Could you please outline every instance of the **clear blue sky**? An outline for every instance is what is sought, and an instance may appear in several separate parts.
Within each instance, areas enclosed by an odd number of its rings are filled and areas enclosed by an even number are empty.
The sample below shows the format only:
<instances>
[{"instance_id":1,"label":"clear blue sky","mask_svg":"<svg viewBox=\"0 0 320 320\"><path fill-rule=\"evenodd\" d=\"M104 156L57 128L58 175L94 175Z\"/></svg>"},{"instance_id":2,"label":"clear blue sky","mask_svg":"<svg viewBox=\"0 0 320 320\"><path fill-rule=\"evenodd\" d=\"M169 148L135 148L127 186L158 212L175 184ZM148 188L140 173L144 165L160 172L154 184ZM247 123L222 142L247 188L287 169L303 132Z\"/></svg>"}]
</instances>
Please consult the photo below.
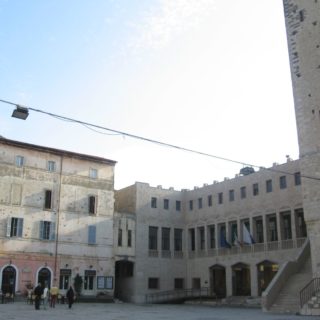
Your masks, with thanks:
<instances>
[{"instance_id":1,"label":"clear blue sky","mask_svg":"<svg viewBox=\"0 0 320 320\"><path fill-rule=\"evenodd\" d=\"M282 4L279 0L69 0L0 0L0 98L61 115L153 139L248 163L269 167L273 162L284 163L286 154L297 159L298 152L296 128ZM103 135L81 126L32 112L26 122L11 118L12 106L0 103L0 135L10 139L105 157L117 161L115 180L115 188L121 188L139 181L165 187L190 188L227 177L232 178L242 166L218 160L158 146L119 135Z\"/></svg>"}]
</instances>

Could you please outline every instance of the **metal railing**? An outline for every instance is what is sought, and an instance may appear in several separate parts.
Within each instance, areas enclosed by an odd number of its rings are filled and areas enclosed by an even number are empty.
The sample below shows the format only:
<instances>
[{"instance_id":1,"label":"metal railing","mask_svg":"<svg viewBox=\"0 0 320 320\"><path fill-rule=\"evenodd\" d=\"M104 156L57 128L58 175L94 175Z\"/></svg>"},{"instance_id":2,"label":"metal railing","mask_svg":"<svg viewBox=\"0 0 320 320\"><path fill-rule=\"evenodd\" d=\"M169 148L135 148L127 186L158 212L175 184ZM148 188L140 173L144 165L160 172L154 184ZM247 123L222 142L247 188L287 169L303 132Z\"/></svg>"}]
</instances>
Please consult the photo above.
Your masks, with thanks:
<instances>
[{"instance_id":1,"label":"metal railing","mask_svg":"<svg viewBox=\"0 0 320 320\"><path fill-rule=\"evenodd\" d=\"M146 297L146 303L160 303L173 301L177 301L181 300L181 301L192 298L211 297L215 297L211 295L210 296L210 291L208 287L201 287L203 288L193 289L183 289L159 292L146 294L145 299Z\"/></svg>"},{"instance_id":2,"label":"metal railing","mask_svg":"<svg viewBox=\"0 0 320 320\"><path fill-rule=\"evenodd\" d=\"M301 308L315 295L319 292L320 292L320 278L313 278L300 292L300 306Z\"/></svg>"}]
</instances>

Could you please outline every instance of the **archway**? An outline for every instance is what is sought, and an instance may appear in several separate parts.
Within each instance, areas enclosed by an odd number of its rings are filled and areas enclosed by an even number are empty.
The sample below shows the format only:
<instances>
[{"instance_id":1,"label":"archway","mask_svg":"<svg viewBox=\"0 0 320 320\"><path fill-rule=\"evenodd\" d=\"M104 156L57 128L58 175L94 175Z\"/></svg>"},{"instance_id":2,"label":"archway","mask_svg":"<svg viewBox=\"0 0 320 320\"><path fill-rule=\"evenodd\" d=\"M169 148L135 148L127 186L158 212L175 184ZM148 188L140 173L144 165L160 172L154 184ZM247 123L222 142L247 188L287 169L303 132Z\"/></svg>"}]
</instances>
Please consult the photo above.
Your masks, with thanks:
<instances>
[{"instance_id":1,"label":"archway","mask_svg":"<svg viewBox=\"0 0 320 320\"><path fill-rule=\"evenodd\" d=\"M215 294L217 298L225 298L226 296L226 274L225 267L224 267L220 265L214 265L210 267L210 288L211 294Z\"/></svg>"},{"instance_id":2,"label":"archway","mask_svg":"<svg viewBox=\"0 0 320 320\"><path fill-rule=\"evenodd\" d=\"M2 272L2 282L1 289L3 294L8 293L13 294L15 293L16 281L16 271L14 267L12 266L8 266L4 268Z\"/></svg>"},{"instance_id":3,"label":"archway","mask_svg":"<svg viewBox=\"0 0 320 320\"><path fill-rule=\"evenodd\" d=\"M126 302L130 302L133 288L133 275L134 263L130 261L124 260L119 260L121 261L116 261L115 266L115 286L114 297Z\"/></svg>"},{"instance_id":4,"label":"archway","mask_svg":"<svg viewBox=\"0 0 320 320\"><path fill-rule=\"evenodd\" d=\"M45 268L40 269L38 273L37 283L41 283L43 288L47 284L49 289L51 286L51 272L48 268L44 267Z\"/></svg>"},{"instance_id":5,"label":"archway","mask_svg":"<svg viewBox=\"0 0 320 320\"><path fill-rule=\"evenodd\" d=\"M250 296L251 294L251 287L250 270L250 266L246 264L242 263L238 263L232 266L232 281L233 295L236 296Z\"/></svg>"},{"instance_id":6,"label":"archway","mask_svg":"<svg viewBox=\"0 0 320 320\"><path fill-rule=\"evenodd\" d=\"M279 267L279 265L273 262L266 260L264 260L264 261L258 264L257 265L258 288L258 294L260 297L262 293L268 286L277 272Z\"/></svg>"}]
</instances>

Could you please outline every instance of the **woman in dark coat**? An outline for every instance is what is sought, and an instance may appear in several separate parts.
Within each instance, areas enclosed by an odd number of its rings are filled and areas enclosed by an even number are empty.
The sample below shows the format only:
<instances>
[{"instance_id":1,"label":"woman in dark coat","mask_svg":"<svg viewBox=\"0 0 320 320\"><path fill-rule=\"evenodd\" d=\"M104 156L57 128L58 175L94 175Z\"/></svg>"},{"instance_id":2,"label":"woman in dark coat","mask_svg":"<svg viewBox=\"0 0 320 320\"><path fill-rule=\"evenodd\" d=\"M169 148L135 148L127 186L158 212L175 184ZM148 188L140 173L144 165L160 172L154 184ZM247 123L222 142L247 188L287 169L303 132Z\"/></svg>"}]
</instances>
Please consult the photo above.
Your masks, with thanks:
<instances>
[{"instance_id":1,"label":"woman in dark coat","mask_svg":"<svg viewBox=\"0 0 320 320\"><path fill-rule=\"evenodd\" d=\"M71 308L74 301L75 296L73 288L70 286L66 294L66 296L68 300L69 309L70 308Z\"/></svg>"}]
</instances>

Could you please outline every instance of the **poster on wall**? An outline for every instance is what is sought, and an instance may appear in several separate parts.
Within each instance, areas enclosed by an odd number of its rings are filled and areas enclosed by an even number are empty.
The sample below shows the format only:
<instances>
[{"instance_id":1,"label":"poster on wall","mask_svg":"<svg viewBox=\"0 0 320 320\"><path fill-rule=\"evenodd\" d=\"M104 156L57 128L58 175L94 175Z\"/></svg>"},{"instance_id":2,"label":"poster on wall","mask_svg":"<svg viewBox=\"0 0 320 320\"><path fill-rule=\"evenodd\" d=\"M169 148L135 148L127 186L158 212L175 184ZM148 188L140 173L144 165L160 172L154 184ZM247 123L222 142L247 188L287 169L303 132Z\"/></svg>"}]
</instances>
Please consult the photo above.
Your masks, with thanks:
<instances>
[{"instance_id":1,"label":"poster on wall","mask_svg":"<svg viewBox=\"0 0 320 320\"><path fill-rule=\"evenodd\" d=\"M98 276L97 279L97 289L113 289L113 277L111 276L103 277L105 276Z\"/></svg>"}]
</instances>

